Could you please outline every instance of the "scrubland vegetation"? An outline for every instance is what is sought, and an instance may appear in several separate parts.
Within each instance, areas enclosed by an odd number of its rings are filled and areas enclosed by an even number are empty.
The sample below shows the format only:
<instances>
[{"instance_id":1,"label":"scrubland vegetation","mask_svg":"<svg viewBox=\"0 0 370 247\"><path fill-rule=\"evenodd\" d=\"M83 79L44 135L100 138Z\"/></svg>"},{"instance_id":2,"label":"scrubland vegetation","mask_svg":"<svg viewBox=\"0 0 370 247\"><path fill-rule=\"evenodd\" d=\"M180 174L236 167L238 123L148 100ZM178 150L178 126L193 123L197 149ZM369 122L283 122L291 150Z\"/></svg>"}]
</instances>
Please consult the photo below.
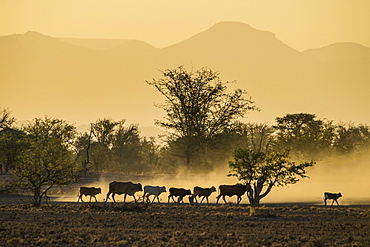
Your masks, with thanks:
<instances>
[{"instance_id":1,"label":"scrubland vegetation","mask_svg":"<svg viewBox=\"0 0 370 247\"><path fill-rule=\"evenodd\" d=\"M164 96L166 102L158 106L166 112L166 118L156 121L157 126L168 131L166 135L159 137L141 137L138 125L125 126L125 121L101 118L90 124L90 129L84 133L77 133L76 126L61 119L48 117L36 118L25 126L17 127L9 109L0 108L0 173L2 198L0 202L0 241L2 246L65 245L89 246L94 245L143 246L312 246L370 246L370 208L365 206L324 207L315 205L260 205L260 200L268 195L273 188L297 183L301 179L310 176L309 168L319 164L321 171L325 171L325 160L335 157L345 160L367 154L370 147L370 126L341 123L337 124L309 113L294 113L276 118L276 123L272 125L264 123L247 123L242 121L246 113L258 109L243 89L227 91L228 82L222 82L215 71L204 69L188 72L181 66L175 69L163 71L163 78L147 83ZM59 188L66 187L70 194L76 194L78 186L92 185L86 179L92 172L122 174L129 178L140 176L166 177L180 173L189 175L197 174L186 181L190 189L208 173L224 171L216 177L237 177L233 183L239 182L246 186L246 196L251 206L229 204L225 205L120 203L108 203L80 204L55 201L49 205L42 205L43 199ZM11 197L14 193L31 196L32 206L26 201L20 202ZM357 168L348 161L348 167ZM105 186L112 181L103 181ZM364 184L357 187L364 190ZM153 178L153 183L161 181ZM102 188L104 194L107 188Z\"/></svg>"},{"instance_id":2,"label":"scrubland vegetation","mask_svg":"<svg viewBox=\"0 0 370 247\"><path fill-rule=\"evenodd\" d=\"M137 125L125 126L125 120L99 119L92 123L88 132L78 134L75 126L61 119L48 117L36 118L26 126L14 127L15 120L8 109L0 109L0 174L12 173L15 179L4 190L19 188L32 191L35 205L40 205L42 199L51 188L72 184L88 172L112 172L130 174L173 174L181 170L196 173L206 173L220 167L230 166L230 174L223 174L237 177L239 181L247 186L247 193L250 203L255 206L275 187L294 184L302 178L308 178L307 169L325 158L338 155L343 156L367 150L370 146L370 129L367 125L335 124L329 120L317 118L314 114L304 113L295 113L276 118L276 124L271 126L264 123L246 123L241 121L247 112L259 110L244 89L236 89L231 92L226 88L230 82L221 81L218 73L205 68L190 72L181 67L165 70L162 78L153 80L147 84L154 87L166 100L158 106L166 112L166 118L156 121L156 125L168 131L158 143L158 137L141 137Z\"/></svg>"}]
</instances>

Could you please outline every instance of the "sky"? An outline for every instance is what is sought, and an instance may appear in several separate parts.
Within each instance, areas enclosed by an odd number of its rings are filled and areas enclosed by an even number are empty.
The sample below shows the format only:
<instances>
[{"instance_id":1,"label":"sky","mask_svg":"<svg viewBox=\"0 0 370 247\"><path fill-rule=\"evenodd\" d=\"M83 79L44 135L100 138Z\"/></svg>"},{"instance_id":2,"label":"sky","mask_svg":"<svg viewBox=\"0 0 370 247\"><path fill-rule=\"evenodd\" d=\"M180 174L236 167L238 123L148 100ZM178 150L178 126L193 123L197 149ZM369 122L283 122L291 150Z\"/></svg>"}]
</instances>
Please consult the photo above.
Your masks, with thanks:
<instances>
[{"instance_id":1,"label":"sky","mask_svg":"<svg viewBox=\"0 0 370 247\"><path fill-rule=\"evenodd\" d=\"M221 21L238 21L246 23L257 29L273 32L283 42L300 51L311 48L319 48L337 42L355 42L370 47L370 32L363 32L363 30L370 30L370 0L237 0L143 0L0 0L0 37L16 33L24 33L28 31L35 31L55 37L133 39L142 40L158 48L165 47L182 41L210 27L214 24Z\"/></svg>"}]
</instances>

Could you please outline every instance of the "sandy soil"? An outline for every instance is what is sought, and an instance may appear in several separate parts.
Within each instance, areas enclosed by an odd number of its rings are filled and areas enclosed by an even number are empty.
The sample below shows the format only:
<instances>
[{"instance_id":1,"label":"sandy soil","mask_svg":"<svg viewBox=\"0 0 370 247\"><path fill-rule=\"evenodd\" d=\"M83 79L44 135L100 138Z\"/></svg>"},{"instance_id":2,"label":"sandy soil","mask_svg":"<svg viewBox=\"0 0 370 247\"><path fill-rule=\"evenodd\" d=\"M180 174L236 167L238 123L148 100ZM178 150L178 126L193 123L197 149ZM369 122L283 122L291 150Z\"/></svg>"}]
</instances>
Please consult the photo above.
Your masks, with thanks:
<instances>
[{"instance_id":1,"label":"sandy soil","mask_svg":"<svg viewBox=\"0 0 370 247\"><path fill-rule=\"evenodd\" d=\"M370 246L370 206L313 206L304 204L298 205L285 204L267 205L255 209L255 211L246 205L211 205L170 204L115 203L70 203L54 202L49 205L34 207L29 204L21 203L0 205L0 240L1 246L151 246ZM8 198L8 202L16 200L21 198ZM6 201L6 196L2 196L2 202Z\"/></svg>"}]
</instances>

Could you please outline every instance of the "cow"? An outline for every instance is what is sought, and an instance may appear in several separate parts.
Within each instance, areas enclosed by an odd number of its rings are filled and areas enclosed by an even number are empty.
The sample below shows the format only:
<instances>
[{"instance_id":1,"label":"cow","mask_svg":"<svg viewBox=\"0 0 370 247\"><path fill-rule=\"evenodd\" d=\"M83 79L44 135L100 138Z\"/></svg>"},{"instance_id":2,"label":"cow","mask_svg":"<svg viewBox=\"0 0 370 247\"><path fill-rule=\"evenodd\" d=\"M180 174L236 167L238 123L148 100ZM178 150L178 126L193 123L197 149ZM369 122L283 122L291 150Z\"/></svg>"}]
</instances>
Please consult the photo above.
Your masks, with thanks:
<instances>
[{"instance_id":1,"label":"cow","mask_svg":"<svg viewBox=\"0 0 370 247\"><path fill-rule=\"evenodd\" d=\"M241 203L242 197L240 196L244 195L247 190L246 186L245 185L237 184L235 185L220 185L219 188L219 195L215 198L217 198L216 204L218 204L218 202L221 196L223 196L222 197L224 201L226 205L227 203L225 199L225 196L229 196L230 197L236 195L237 197L237 204Z\"/></svg>"},{"instance_id":2,"label":"cow","mask_svg":"<svg viewBox=\"0 0 370 247\"><path fill-rule=\"evenodd\" d=\"M157 198L159 204L159 201L160 203L159 196L162 192L166 192L166 190L165 186L159 187L161 186L153 186L148 185L144 186L144 193L143 198L144 200L146 195L146 201L147 203L150 202L149 197L150 195L154 195L154 197L152 203L154 202L155 198Z\"/></svg>"},{"instance_id":3,"label":"cow","mask_svg":"<svg viewBox=\"0 0 370 247\"><path fill-rule=\"evenodd\" d=\"M92 197L94 197L96 202L97 202L96 195L101 193L101 188L89 187L80 187L78 198L78 202L77 200L78 203L80 199L82 203L83 202L82 198L83 194L85 196L90 196L90 198L89 202L91 202Z\"/></svg>"},{"instance_id":4,"label":"cow","mask_svg":"<svg viewBox=\"0 0 370 247\"><path fill-rule=\"evenodd\" d=\"M142 186L140 183L136 184L131 182L118 182L114 181L109 184L109 191L107 194L105 202L107 202L109 198L110 194L112 194L112 198L115 203L115 194L122 195L120 194L124 194L124 203L127 195L133 196L135 203L137 202L136 198L134 194L138 191L142 191Z\"/></svg>"},{"instance_id":5,"label":"cow","mask_svg":"<svg viewBox=\"0 0 370 247\"><path fill-rule=\"evenodd\" d=\"M324 195L324 204L327 205L327 201L326 203L327 200L332 200L332 204L331 205L335 204L333 203L336 202L339 207L339 204L337 200L338 199L343 196L342 195L341 193L333 193L325 192Z\"/></svg>"},{"instance_id":6,"label":"cow","mask_svg":"<svg viewBox=\"0 0 370 247\"><path fill-rule=\"evenodd\" d=\"M213 185L211 188L202 188L198 186L195 186L193 190L194 198L196 202L197 203L198 203L197 198L197 196L202 197L202 198L200 202L201 204L205 197L208 204L209 202L208 198L214 191L215 193L216 189Z\"/></svg>"},{"instance_id":7,"label":"cow","mask_svg":"<svg viewBox=\"0 0 370 247\"><path fill-rule=\"evenodd\" d=\"M190 196L191 196L191 190L187 189L179 188L175 188L171 187L169 190L170 194L168 197L168 204L170 201L170 197L175 203L174 196L177 197L178 197L178 203L183 202L183 197L187 195Z\"/></svg>"}]
</instances>

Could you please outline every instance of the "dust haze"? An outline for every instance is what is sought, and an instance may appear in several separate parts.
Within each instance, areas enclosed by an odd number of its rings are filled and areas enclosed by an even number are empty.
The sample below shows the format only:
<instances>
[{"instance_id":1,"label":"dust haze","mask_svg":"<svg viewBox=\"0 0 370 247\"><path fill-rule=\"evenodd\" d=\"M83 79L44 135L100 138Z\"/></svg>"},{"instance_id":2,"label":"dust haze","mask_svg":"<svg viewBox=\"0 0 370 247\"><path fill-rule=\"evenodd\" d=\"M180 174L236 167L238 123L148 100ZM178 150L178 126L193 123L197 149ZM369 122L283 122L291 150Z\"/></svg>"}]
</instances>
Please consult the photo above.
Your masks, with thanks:
<instances>
[{"instance_id":1,"label":"dust haze","mask_svg":"<svg viewBox=\"0 0 370 247\"><path fill-rule=\"evenodd\" d=\"M281 188L275 188L266 198L263 202L312 202L320 204L323 204L323 192L331 192L336 193L341 192L343 197L338 200L341 205L356 204L366 204L370 202L370 179L370 150L368 149L357 154L353 154L329 157L317 162L314 166L308 169L308 173L309 179L303 179L296 184Z\"/></svg>"},{"instance_id":2,"label":"dust haze","mask_svg":"<svg viewBox=\"0 0 370 247\"><path fill-rule=\"evenodd\" d=\"M259 28L247 23L235 21L219 21L211 24L200 31L179 42L163 48L156 48L144 40L86 39L57 38L41 32L34 31L0 37L0 95L2 107L10 109L17 120L29 120L47 115L64 119L73 123L88 124L99 118L126 119L128 123L137 123L141 126L153 126L155 119L161 119L164 115L163 110L153 105L162 103L164 98L145 82L162 77L161 71L181 65L190 70L206 67L218 72L222 81L236 81L236 87L247 91L261 111L248 114L248 121L273 123L275 118L292 112L311 112L334 121L369 123L370 119L368 112L370 83L370 47L356 43L344 42L335 43L324 47L317 47L301 52L294 49L277 37L273 30Z\"/></svg>"},{"instance_id":3,"label":"dust haze","mask_svg":"<svg viewBox=\"0 0 370 247\"><path fill-rule=\"evenodd\" d=\"M284 187L275 187L265 198L261 200L261 204L266 203L300 203L305 202L319 205L323 205L323 192L342 193L343 197L339 199L340 205L366 204L370 203L370 149L356 154L326 157L307 170L308 179L301 179L298 183ZM98 181L86 183L81 181L80 186L95 187L101 187L102 193L97 196L98 201L101 202L105 200L108 189L109 183L113 181L120 181L124 182L131 181L134 183L141 183L144 188L145 185L160 186L165 186L167 191L161 194L160 199L161 203L167 203L168 199L168 191L170 187L184 188L193 190L194 186L198 186L206 188L215 186L217 190L209 198L211 203L215 203L218 192L218 186L224 184L234 184L238 182L236 177L227 177L229 169L227 165L222 165L206 174L198 174L190 173L185 170L180 170L175 174L137 175L132 175L108 173L103 173ZM58 200L69 201L77 201L78 188L72 189L70 195L61 196ZM236 203L236 197L225 197L229 203ZM115 199L119 202L123 202L123 195L116 195ZM242 204L249 204L247 197L243 196ZM133 202L133 197L127 195L126 202ZM137 199L141 199L143 193L139 192L135 194ZM89 200L89 197L82 197L85 202ZM185 203L189 203L186 196ZM149 197L152 201L153 196Z\"/></svg>"}]
</instances>

